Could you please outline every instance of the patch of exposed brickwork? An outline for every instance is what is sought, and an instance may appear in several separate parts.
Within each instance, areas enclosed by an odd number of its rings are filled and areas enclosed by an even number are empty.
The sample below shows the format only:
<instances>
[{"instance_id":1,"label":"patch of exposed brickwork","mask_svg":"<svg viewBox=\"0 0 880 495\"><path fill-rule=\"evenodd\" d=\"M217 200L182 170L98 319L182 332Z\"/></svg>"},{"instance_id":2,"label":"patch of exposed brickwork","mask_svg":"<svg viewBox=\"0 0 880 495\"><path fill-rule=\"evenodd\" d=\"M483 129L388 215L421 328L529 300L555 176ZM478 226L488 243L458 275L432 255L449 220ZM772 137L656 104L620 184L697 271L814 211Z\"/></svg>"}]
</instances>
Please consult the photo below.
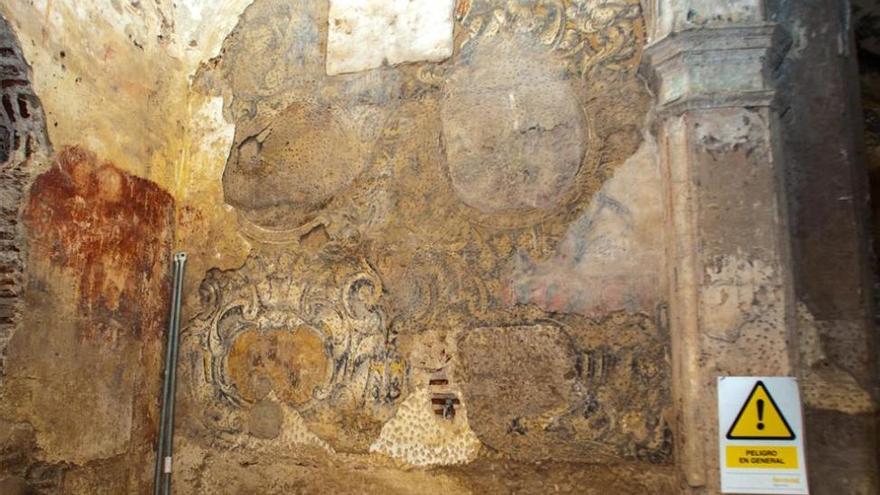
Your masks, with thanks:
<instances>
[{"instance_id":1,"label":"patch of exposed brickwork","mask_svg":"<svg viewBox=\"0 0 880 495\"><path fill-rule=\"evenodd\" d=\"M0 377L4 375L6 348L19 323L23 295L26 245L21 224L21 214L24 197L37 170L35 163L48 154L49 147L43 110L32 88L29 68L9 23L0 16Z\"/></svg>"}]
</instances>

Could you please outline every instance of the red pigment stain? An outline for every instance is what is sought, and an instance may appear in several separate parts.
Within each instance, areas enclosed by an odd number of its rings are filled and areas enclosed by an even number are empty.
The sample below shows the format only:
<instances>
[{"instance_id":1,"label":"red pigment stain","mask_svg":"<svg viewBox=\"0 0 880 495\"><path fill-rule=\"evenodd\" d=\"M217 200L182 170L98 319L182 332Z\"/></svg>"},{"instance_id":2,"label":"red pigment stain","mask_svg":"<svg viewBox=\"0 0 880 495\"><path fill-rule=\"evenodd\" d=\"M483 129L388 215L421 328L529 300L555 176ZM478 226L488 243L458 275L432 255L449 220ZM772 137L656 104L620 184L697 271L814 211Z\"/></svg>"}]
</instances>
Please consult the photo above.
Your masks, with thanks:
<instances>
[{"instance_id":1,"label":"red pigment stain","mask_svg":"<svg viewBox=\"0 0 880 495\"><path fill-rule=\"evenodd\" d=\"M94 154L77 147L69 147L60 153L51 169L37 178L31 189L25 215L28 231L31 260L38 263L48 262L53 266L70 270L77 278L80 311L87 324L81 326L84 338L109 337L118 329L136 337L161 335L169 297L169 261L172 247L174 210L172 197L151 181L129 175L108 162L100 162Z\"/></svg>"},{"instance_id":2,"label":"red pigment stain","mask_svg":"<svg viewBox=\"0 0 880 495\"><path fill-rule=\"evenodd\" d=\"M204 222L204 216L202 212L191 205L186 205L179 209L177 220L177 226L189 226Z\"/></svg>"},{"instance_id":3,"label":"red pigment stain","mask_svg":"<svg viewBox=\"0 0 880 495\"><path fill-rule=\"evenodd\" d=\"M576 313L590 317L599 317L611 311L645 311L656 306L656 288L660 282L655 275L649 274L585 275L575 276L577 272L557 270L540 275L508 279L501 293L501 300L508 306L519 304L533 304L548 312Z\"/></svg>"}]
</instances>

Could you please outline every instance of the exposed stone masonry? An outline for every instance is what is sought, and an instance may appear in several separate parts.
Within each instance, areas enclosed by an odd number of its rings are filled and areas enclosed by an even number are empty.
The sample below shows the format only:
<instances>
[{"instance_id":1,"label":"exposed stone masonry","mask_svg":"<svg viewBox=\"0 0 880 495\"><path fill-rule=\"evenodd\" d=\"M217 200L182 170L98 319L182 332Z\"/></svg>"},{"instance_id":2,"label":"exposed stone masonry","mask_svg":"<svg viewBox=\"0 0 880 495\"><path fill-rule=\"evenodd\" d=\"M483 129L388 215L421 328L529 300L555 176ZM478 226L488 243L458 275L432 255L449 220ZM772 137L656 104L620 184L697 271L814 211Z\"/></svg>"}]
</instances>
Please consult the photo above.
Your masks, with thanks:
<instances>
[{"instance_id":1,"label":"exposed stone masonry","mask_svg":"<svg viewBox=\"0 0 880 495\"><path fill-rule=\"evenodd\" d=\"M30 83L30 69L7 21L0 16L0 101L2 105L0 112L0 377L4 376L6 348L18 324L21 315L22 295L24 280L24 252L25 246L20 221L22 199L34 174L35 159L48 146L43 111Z\"/></svg>"}]
</instances>

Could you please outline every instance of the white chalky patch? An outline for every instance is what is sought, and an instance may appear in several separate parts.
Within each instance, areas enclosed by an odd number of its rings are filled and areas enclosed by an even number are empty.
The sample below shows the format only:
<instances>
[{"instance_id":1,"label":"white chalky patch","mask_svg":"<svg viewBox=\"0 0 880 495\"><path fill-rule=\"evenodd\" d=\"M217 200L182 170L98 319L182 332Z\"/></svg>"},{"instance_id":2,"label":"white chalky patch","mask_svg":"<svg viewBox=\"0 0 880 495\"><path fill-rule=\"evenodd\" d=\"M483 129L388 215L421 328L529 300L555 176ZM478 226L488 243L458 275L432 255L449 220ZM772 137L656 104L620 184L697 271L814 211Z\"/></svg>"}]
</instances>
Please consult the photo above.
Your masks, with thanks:
<instances>
[{"instance_id":1,"label":"white chalky patch","mask_svg":"<svg viewBox=\"0 0 880 495\"><path fill-rule=\"evenodd\" d=\"M450 57L453 51L453 16L454 0L330 0L330 7L326 71L330 75L361 71L380 67L386 63L392 65L405 62L426 61L440 61Z\"/></svg>"}]
</instances>

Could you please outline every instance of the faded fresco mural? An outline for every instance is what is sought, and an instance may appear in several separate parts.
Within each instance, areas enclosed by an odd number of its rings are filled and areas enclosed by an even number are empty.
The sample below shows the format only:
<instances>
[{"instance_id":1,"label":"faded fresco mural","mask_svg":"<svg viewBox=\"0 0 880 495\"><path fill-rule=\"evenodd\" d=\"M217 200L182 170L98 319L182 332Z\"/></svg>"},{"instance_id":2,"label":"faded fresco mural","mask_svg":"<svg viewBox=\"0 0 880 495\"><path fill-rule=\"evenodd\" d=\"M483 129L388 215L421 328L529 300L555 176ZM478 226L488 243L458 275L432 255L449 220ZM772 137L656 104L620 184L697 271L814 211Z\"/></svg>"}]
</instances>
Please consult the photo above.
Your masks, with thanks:
<instances>
[{"instance_id":1,"label":"faded fresco mural","mask_svg":"<svg viewBox=\"0 0 880 495\"><path fill-rule=\"evenodd\" d=\"M202 92L223 96L225 117L235 124L235 135L222 178L225 201L236 209L237 228L253 247L240 268L209 270L200 285L200 303L186 330L190 408L202 412L198 434L259 451L291 452L300 444L337 452L382 453L414 466L468 463L491 451L518 460L622 461L671 462L668 338L658 288L663 279L661 205L653 143L642 136L650 99L636 75L645 28L639 2L458 2L454 12L454 52L448 59L327 76L327 2L260 0L250 6L224 44L222 56L200 70L195 83Z\"/></svg>"},{"instance_id":2,"label":"faded fresco mural","mask_svg":"<svg viewBox=\"0 0 880 495\"><path fill-rule=\"evenodd\" d=\"M718 375L797 375L804 408L812 493L875 494L877 385L866 195L860 183L859 106L854 97L856 55L862 62L869 158L878 156L875 9L857 0L852 15L834 2L703 0L50 0L0 4L0 493L90 494L150 493L157 442L171 253L187 252L172 469L173 492L201 494L493 494L524 493L631 494L711 493L718 485L714 390Z\"/></svg>"}]
</instances>

